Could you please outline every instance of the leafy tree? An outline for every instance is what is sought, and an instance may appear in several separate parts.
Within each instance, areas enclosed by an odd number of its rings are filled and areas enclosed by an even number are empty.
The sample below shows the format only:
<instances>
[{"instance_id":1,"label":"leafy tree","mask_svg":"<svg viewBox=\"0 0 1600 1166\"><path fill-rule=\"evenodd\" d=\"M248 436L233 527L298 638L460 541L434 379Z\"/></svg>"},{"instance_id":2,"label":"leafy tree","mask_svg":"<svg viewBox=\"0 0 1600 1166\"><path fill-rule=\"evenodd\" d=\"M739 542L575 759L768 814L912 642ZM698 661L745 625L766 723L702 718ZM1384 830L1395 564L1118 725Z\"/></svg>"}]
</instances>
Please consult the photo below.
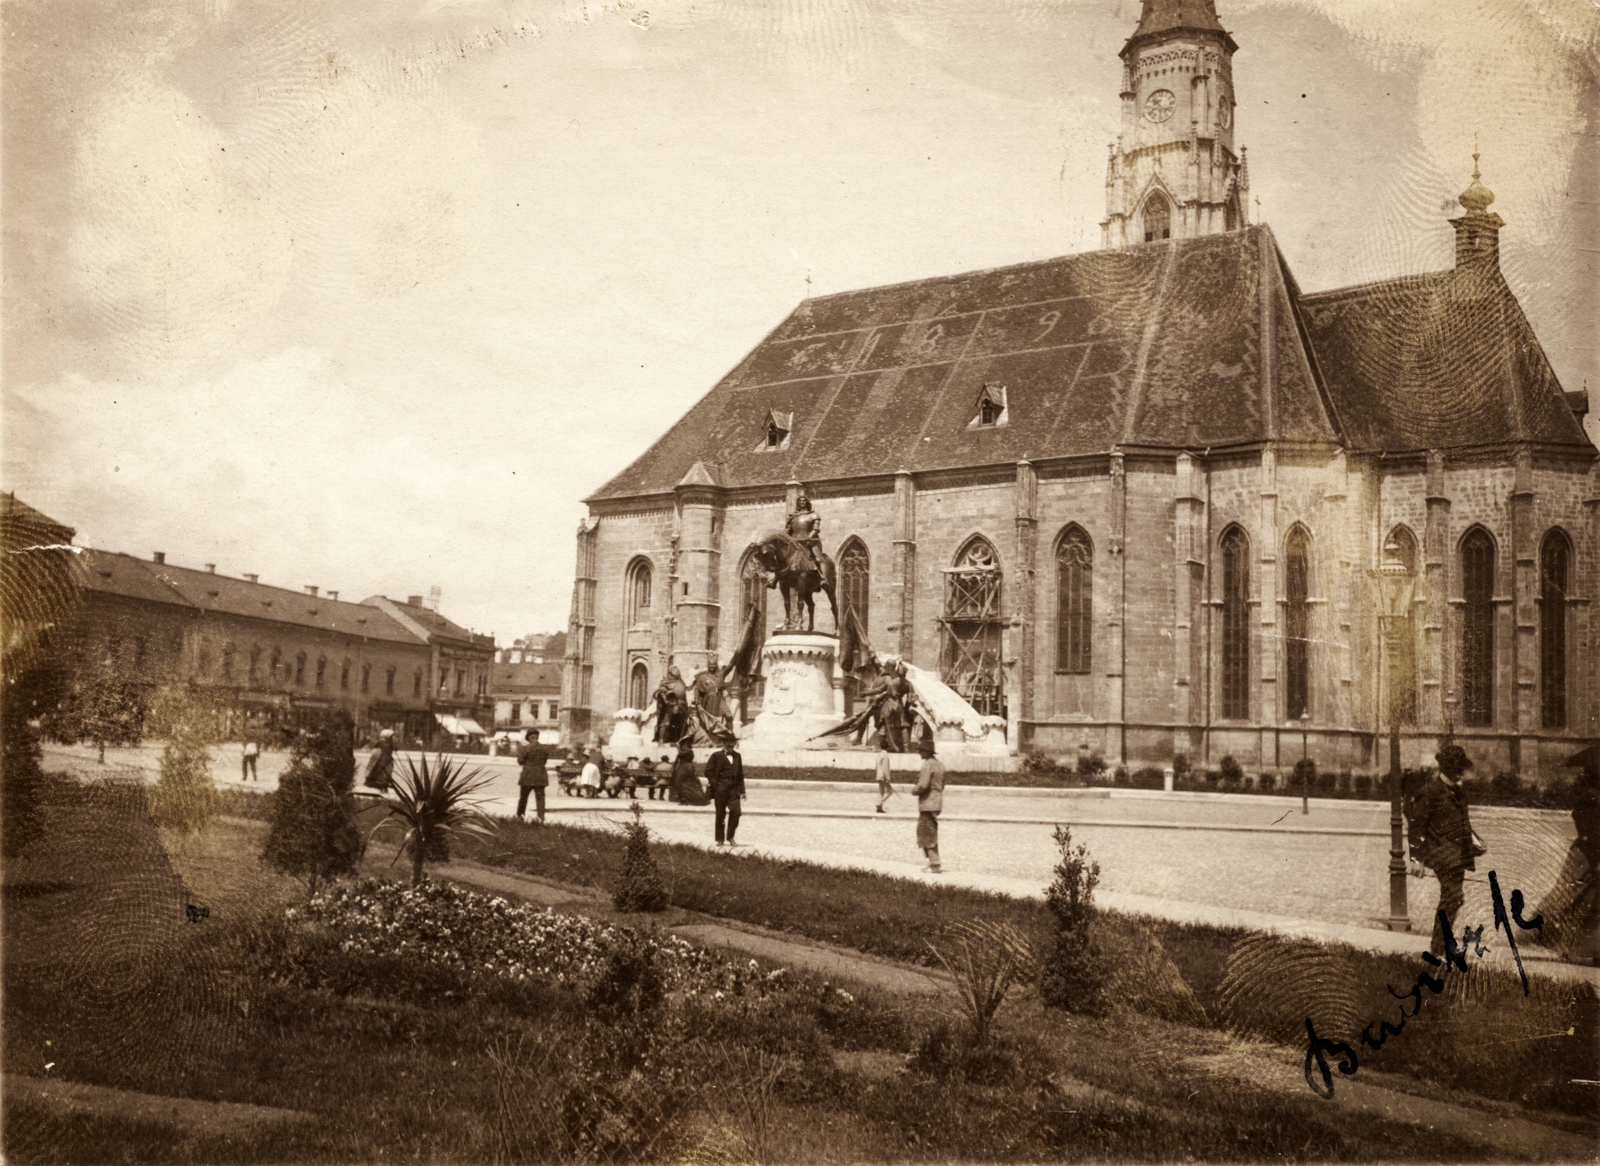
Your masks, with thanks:
<instances>
[{"instance_id":1,"label":"leafy tree","mask_svg":"<svg viewBox=\"0 0 1600 1166\"><path fill-rule=\"evenodd\" d=\"M425 861L448 861L450 838L468 835L487 836L493 833L493 826L479 807L484 800L480 795L491 779L479 768L468 770L463 760L436 755L431 768L425 755L418 761L405 757L406 771L397 773L389 795L382 801L388 812L378 829L395 822L405 829L400 851L412 857L414 885L421 885Z\"/></svg>"},{"instance_id":2,"label":"leafy tree","mask_svg":"<svg viewBox=\"0 0 1600 1166\"><path fill-rule=\"evenodd\" d=\"M633 819L622 826L626 839L625 853L613 897L614 907L619 911L638 912L657 912L665 910L669 903L669 896L649 847L649 828L644 824L640 806L635 802L632 807Z\"/></svg>"},{"instance_id":3,"label":"leafy tree","mask_svg":"<svg viewBox=\"0 0 1600 1166\"><path fill-rule=\"evenodd\" d=\"M1073 846L1069 826L1059 824L1052 834L1061 856L1055 868L1055 879L1046 891L1045 903L1054 918L1056 933L1039 970L1040 995L1046 1005L1078 1012L1099 1012L1102 1006L1102 991L1107 972L1106 962L1091 934L1098 915L1093 900L1100 873L1099 863L1090 861L1086 845Z\"/></svg>"},{"instance_id":4,"label":"leafy tree","mask_svg":"<svg viewBox=\"0 0 1600 1166\"><path fill-rule=\"evenodd\" d=\"M264 859L278 869L306 881L313 894L325 883L354 871L366 847L353 817L353 791L355 772L353 721L345 710L338 710L319 731L298 735L291 749L290 763L279 780L269 833L263 852Z\"/></svg>"},{"instance_id":5,"label":"leafy tree","mask_svg":"<svg viewBox=\"0 0 1600 1166\"><path fill-rule=\"evenodd\" d=\"M45 781L41 768L38 738L31 721L46 712L60 696L60 673L50 660L58 628L79 602L83 578L77 550L65 544L72 532L10 497L0 508L0 632L4 634L0 662L0 827L5 856L15 855L43 834Z\"/></svg>"}]
</instances>

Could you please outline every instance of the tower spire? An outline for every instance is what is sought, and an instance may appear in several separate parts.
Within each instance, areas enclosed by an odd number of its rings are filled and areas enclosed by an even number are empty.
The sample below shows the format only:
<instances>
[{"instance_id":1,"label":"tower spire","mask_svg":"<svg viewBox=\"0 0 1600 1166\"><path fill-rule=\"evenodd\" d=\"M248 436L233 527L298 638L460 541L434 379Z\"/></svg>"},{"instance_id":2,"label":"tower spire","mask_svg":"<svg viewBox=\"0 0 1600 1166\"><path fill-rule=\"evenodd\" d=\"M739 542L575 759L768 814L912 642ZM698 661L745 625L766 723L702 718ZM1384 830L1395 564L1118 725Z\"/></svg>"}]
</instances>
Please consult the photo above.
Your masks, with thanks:
<instances>
[{"instance_id":1,"label":"tower spire","mask_svg":"<svg viewBox=\"0 0 1600 1166\"><path fill-rule=\"evenodd\" d=\"M1143 0L1139 21L1122 50L1122 127L1112 165L1108 163L1107 215L1102 224L1104 247L1117 247L1235 230L1247 222L1241 159L1234 146L1234 97L1231 64L1237 45L1219 20L1214 0ZM1181 146L1187 165L1176 165L1178 158L1163 158Z\"/></svg>"}]
</instances>

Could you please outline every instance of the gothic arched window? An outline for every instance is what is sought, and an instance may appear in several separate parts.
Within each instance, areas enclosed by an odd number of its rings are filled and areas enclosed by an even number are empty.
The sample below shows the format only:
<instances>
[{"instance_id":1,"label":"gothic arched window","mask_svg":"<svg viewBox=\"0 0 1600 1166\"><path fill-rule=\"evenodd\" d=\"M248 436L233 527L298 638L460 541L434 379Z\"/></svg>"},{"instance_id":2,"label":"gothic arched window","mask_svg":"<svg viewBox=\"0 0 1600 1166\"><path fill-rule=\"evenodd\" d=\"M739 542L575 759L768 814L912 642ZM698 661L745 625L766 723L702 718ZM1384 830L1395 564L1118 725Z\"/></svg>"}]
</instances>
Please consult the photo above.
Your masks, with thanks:
<instances>
[{"instance_id":1,"label":"gothic arched window","mask_svg":"<svg viewBox=\"0 0 1600 1166\"><path fill-rule=\"evenodd\" d=\"M1494 642L1495 638L1493 597L1496 552L1493 540L1483 528L1473 528L1462 541L1460 554L1464 601L1462 650L1460 663L1463 719L1469 726L1490 726L1493 722Z\"/></svg>"},{"instance_id":2,"label":"gothic arched window","mask_svg":"<svg viewBox=\"0 0 1600 1166\"><path fill-rule=\"evenodd\" d=\"M1415 629L1411 617L1408 612L1400 622L1390 643L1391 658L1389 675L1391 715L1395 723L1412 724L1416 719ZM1405 525L1397 525L1385 541L1385 554L1390 543L1395 547L1394 555L1414 578L1418 568L1418 546L1416 538Z\"/></svg>"},{"instance_id":3,"label":"gothic arched window","mask_svg":"<svg viewBox=\"0 0 1600 1166\"><path fill-rule=\"evenodd\" d=\"M853 711L858 682L853 671L862 666L869 642L868 632L870 599L870 555L860 539L851 537L841 549L838 557L839 637L839 661L844 674L845 711Z\"/></svg>"},{"instance_id":4,"label":"gothic arched window","mask_svg":"<svg viewBox=\"0 0 1600 1166\"><path fill-rule=\"evenodd\" d=\"M1222 640L1222 717L1230 719L1247 719L1249 715L1249 625L1248 617L1249 579L1249 538L1241 528L1233 526L1223 533L1221 540L1223 567Z\"/></svg>"},{"instance_id":5,"label":"gothic arched window","mask_svg":"<svg viewBox=\"0 0 1600 1166\"><path fill-rule=\"evenodd\" d=\"M1554 527L1544 538L1540 552L1540 645L1542 726L1548 729L1563 729L1567 727L1566 615L1571 544L1564 531Z\"/></svg>"},{"instance_id":6,"label":"gothic arched window","mask_svg":"<svg viewBox=\"0 0 1600 1166\"><path fill-rule=\"evenodd\" d=\"M851 629L857 643L864 642L867 638L870 597L870 556L864 544L858 538L851 538L841 550L838 561L840 619L842 627Z\"/></svg>"},{"instance_id":7,"label":"gothic arched window","mask_svg":"<svg viewBox=\"0 0 1600 1166\"><path fill-rule=\"evenodd\" d=\"M294 674L294 684L301 686L305 685L305 668L307 657L305 652L300 652L296 655Z\"/></svg>"},{"instance_id":8,"label":"gothic arched window","mask_svg":"<svg viewBox=\"0 0 1600 1166\"><path fill-rule=\"evenodd\" d=\"M650 692L647 664L638 660L632 667L629 678L628 707L644 711L648 706Z\"/></svg>"},{"instance_id":9,"label":"gothic arched window","mask_svg":"<svg viewBox=\"0 0 1600 1166\"><path fill-rule=\"evenodd\" d=\"M341 664L340 675L340 686L341 690L347 690L349 686L351 663L349 659L345 659Z\"/></svg>"},{"instance_id":10,"label":"gothic arched window","mask_svg":"<svg viewBox=\"0 0 1600 1166\"><path fill-rule=\"evenodd\" d=\"M630 626L649 617L651 604L652 580L652 571L649 561L641 558L634 561L629 567L626 586L626 622Z\"/></svg>"},{"instance_id":11,"label":"gothic arched window","mask_svg":"<svg viewBox=\"0 0 1600 1166\"><path fill-rule=\"evenodd\" d=\"M327 665L327 661L326 657L319 657L316 664L315 679L315 687L322 688L325 680Z\"/></svg>"},{"instance_id":12,"label":"gothic arched window","mask_svg":"<svg viewBox=\"0 0 1600 1166\"><path fill-rule=\"evenodd\" d=\"M1059 542L1057 552L1058 595L1057 624L1058 636L1056 670L1061 673L1088 674L1091 670L1092 648L1092 583L1093 547L1087 532L1073 523L1067 527Z\"/></svg>"},{"instance_id":13,"label":"gothic arched window","mask_svg":"<svg viewBox=\"0 0 1600 1166\"><path fill-rule=\"evenodd\" d=\"M1285 627L1286 715L1289 720L1299 719L1309 711L1309 652L1310 646L1309 607L1310 534L1303 526L1297 525L1290 531L1285 543Z\"/></svg>"},{"instance_id":14,"label":"gothic arched window","mask_svg":"<svg viewBox=\"0 0 1600 1166\"><path fill-rule=\"evenodd\" d=\"M370 689L370 684L371 664L364 664L361 669L360 684L360 692L364 694L368 693Z\"/></svg>"},{"instance_id":15,"label":"gothic arched window","mask_svg":"<svg viewBox=\"0 0 1600 1166\"><path fill-rule=\"evenodd\" d=\"M1148 242L1171 238L1171 203L1158 191L1151 193L1144 203L1141 217L1144 230L1144 241Z\"/></svg>"},{"instance_id":16,"label":"gothic arched window","mask_svg":"<svg viewBox=\"0 0 1600 1166\"><path fill-rule=\"evenodd\" d=\"M1002 572L992 545L981 536L974 536L963 545L950 569L945 572L946 588L943 633L942 671L944 680L981 714L1004 716L999 632L1002 624Z\"/></svg>"}]
</instances>

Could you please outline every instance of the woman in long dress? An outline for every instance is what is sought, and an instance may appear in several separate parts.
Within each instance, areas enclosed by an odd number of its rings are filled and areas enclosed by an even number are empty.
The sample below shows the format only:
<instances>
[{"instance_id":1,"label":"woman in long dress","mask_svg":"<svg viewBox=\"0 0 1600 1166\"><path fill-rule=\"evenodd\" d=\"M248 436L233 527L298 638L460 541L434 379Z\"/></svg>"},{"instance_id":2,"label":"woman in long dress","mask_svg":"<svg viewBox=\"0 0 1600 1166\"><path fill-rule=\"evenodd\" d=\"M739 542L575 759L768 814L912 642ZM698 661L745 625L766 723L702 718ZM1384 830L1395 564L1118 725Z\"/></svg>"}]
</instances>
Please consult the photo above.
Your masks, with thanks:
<instances>
[{"instance_id":1,"label":"woman in long dress","mask_svg":"<svg viewBox=\"0 0 1600 1166\"><path fill-rule=\"evenodd\" d=\"M680 745L678 756L673 769L671 789L672 800L681 804L703 806L710 804L711 799L696 773L692 746L686 742Z\"/></svg>"}]
</instances>

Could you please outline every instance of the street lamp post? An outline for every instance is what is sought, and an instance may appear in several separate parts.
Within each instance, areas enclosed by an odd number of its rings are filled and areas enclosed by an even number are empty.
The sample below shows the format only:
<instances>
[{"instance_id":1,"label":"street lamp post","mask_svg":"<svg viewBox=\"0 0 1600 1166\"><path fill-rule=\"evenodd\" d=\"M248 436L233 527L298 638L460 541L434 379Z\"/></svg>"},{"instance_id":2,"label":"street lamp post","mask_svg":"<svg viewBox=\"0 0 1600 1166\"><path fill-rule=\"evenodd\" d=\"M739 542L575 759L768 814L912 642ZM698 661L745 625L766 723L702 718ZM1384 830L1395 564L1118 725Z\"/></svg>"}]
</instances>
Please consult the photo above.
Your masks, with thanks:
<instances>
[{"instance_id":1,"label":"street lamp post","mask_svg":"<svg viewBox=\"0 0 1600 1166\"><path fill-rule=\"evenodd\" d=\"M1385 662L1380 710L1387 715L1390 731L1389 781L1391 798L1390 905L1388 928L1392 931L1410 931L1407 900L1407 877L1402 829L1403 825L1399 729L1401 709L1394 692L1393 667L1397 637L1404 632L1404 621L1408 618L1414 578L1399 557L1399 547L1392 539L1384 548L1384 559L1379 567L1371 572L1378 595Z\"/></svg>"},{"instance_id":2,"label":"street lamp post","mask_svg":"<svg viewBox=\"0 0 1600 1166\"><path fill-rule=\"evenodd\" d=\"M1300 768L1302 777L1302 815L1309 815L1309 779L1310 767L1303 764ZM1300 719L1302 727L1302 763L1308 759L1308 737L1309 709L1303 711Z\"/></svg>"}]
</instances>

